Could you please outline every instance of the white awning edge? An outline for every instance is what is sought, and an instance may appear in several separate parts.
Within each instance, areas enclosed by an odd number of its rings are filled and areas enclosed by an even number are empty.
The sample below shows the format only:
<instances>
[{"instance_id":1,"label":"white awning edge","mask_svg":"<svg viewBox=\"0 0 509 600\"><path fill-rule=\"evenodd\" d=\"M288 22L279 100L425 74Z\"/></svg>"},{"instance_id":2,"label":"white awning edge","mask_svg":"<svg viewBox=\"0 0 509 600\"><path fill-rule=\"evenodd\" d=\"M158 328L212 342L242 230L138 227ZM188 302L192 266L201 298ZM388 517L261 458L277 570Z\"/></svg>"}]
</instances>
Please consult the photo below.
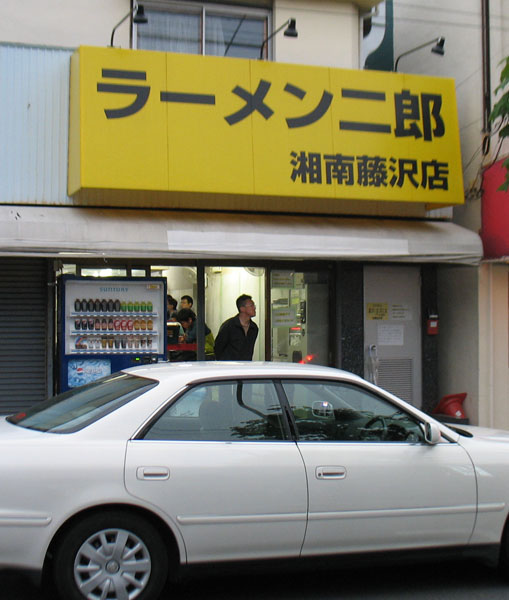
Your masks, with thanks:
<instances>
[{"instance_id":1,"label":"white awning edge","mask_svg":"<svg viewBox=\"0 0 509 600\"><path fill-rule=\"evenodd\" d=\"M389 219L220 213L35 206L0 206L0 255L8 256L23 255L61 257L83 256L180 259L191 258L215 259L350 260L447 263L477 265L482 258L482 242L477 234L450 222Z\"/></svg>"}]
</instances>

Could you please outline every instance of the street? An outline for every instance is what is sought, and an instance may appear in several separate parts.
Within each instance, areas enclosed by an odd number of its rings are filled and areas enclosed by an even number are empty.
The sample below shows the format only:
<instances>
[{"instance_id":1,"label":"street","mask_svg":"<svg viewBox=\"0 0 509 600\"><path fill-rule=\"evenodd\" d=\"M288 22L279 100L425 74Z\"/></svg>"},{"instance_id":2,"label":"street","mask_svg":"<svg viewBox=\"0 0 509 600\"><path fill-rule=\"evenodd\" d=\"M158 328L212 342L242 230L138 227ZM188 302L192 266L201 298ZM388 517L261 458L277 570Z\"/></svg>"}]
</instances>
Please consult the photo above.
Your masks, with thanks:
<instances>
[{"instance_id":1,"label":"street","mask_svg":"<svg viewBox=\"0 0 509 600\"><path fill-rule=\"evenodd\" d=\"M377 600L390 599L435 600L474 599L507 600L509 596L509 583L505 583L495 570L471 561L459 562L430 563L425 565L380 567L363 569L291 570L276 574L258 570L240 575L230 573L197 578L178 585L178 594L167 592L160 600L175 598L183 600L268 600ZM0 586L2 590L2 600L50 600L17 573L0 573Z\"/></svg>"}]
</instances>

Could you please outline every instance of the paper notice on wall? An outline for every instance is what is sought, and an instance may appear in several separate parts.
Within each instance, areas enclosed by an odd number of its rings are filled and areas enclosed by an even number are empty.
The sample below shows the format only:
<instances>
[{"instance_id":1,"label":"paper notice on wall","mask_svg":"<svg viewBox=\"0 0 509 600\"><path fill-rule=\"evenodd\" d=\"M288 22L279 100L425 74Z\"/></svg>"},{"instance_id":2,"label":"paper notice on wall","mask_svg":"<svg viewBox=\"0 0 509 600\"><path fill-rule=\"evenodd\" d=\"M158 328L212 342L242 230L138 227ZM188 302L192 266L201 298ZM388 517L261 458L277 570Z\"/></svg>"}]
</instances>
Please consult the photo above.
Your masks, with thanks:
<instances>
[{"instance_id":1,"label":"paper notice on wall","mask_svg":"<svg viewBox=\"0 0 509 600\"><path fill-rule=\"evenodd\" d=\"M382 346L404 346L404 324L378 324L377 333L377 345Z\"/></svg>"},{"instance_id":2,"label":"paper notice on wall","mask_svg":"<svg viewBox=\"0 0 509 600\"><path fill-rule=\"evenodd\" d=\"M405 304L391 304L390 315L391 320L407 321L411 321L413 317L411 307Z\"/></svg>"},{"instance_id":3,"label":"paper notice on wall","mask_svg":"<svg viewBox=\"0 0 509 600\"><path fill-rule=\"evenodd\" d=\"M291 327L296 325L296 311L294 306L289 307L281 308L272 308L272 328L281 327Z\"/></svg>"},{"instance_id":4,"label":"paper notice on wall","mask_svg":"<svg viewBox=\"0 0 509 600\"><path fill-rule=\"evenodd\" d=\"M384 302L371 302L366 304L366 318L369 320L388 320L389 309L388 308L388 303Z\"/></svg>"}]
</instances>

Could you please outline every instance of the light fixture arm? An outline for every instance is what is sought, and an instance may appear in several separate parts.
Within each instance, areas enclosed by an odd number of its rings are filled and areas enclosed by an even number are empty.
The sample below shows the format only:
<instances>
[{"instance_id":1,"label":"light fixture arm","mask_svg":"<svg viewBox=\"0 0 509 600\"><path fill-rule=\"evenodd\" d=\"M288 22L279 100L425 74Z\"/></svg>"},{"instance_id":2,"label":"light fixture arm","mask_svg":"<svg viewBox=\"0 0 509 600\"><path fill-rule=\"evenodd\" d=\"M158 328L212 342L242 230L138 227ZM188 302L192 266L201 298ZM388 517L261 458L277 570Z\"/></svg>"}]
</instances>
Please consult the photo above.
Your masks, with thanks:
<instances>
[{"instance_id":1,"label":"light fixture arm","mask_svg":"<svg viewBox=\"0 0 509 600\"><path fill-rule=\"evenodd\" d=\"M263 51L265 46L272 37L273 37L283 29L289 25L290 25L292 19L288 19L286 22L277 29L270 34L263 42L260 48L260 54L259 58L262 59L263 57Z\"/></svg>"},{"instance_id":2,"label":"light fixture arm","mask_svg":"<svg viewBox=\"0 0 509 600\"><path fill-rule=\"evenodd\" d=\"M432 44L439 44L441 40L445 40L442 36L431 40L409 50L405 52L398 56L394 64L393 71L396 73L400 59L412 53ZM443 46L443 41L442 44Z\"/></svg>"},{"instance_id":3,"label":"light fixture arm","mask_svg":"<svg viewBox=\"0 0 509 600\"><path fill-rule=\"evenodd\" d=\"M146 17L144 16L143 7L136 2L134 2L132 8L114 27L111 34L110 47L113 47L114 37L116 31L119 26L126 21L129 17L134 18L134 23L146 23L147 21Z\"/></svg>"}]
</instances>

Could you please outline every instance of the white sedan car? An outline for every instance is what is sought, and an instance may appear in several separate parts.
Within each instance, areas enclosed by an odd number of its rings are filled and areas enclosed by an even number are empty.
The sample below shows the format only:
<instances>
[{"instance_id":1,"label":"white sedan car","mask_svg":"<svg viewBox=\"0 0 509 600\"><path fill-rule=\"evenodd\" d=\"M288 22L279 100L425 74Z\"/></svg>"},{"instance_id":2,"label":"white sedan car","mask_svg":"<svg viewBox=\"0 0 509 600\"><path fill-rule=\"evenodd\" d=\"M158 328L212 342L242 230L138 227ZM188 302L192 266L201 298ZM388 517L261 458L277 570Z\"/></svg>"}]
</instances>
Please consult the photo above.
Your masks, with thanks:
<instances>
[{"instance_id":1,"label":"white sedan car","mask_svg":"<svg viewBox=\"0 0 509 600\"><path fill-rule=\"evenodd\" d=\"M0 420L0 566L50 573L62 600L154 600L183 566L229 561L345 555L363 557L391 553L468 552L498 559L508 568L509 433L466 428L458 433L386 392L349 373L324 367L276 363L161 363L129 369L67 392L21 413Z\"/></svg>"}]
</instances>

